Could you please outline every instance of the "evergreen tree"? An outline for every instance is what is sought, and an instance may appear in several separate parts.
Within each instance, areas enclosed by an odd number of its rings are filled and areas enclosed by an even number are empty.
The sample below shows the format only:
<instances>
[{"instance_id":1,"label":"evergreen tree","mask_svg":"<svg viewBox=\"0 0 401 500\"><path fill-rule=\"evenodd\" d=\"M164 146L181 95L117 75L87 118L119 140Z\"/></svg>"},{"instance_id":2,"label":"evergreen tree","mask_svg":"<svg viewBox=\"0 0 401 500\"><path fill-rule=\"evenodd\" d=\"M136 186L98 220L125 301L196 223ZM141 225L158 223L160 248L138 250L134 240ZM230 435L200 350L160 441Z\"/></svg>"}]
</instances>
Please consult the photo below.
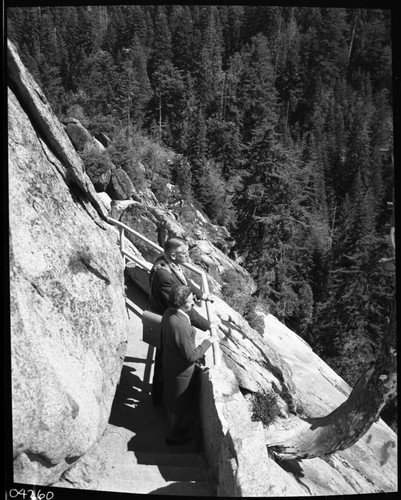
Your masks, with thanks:
<instances>
[{"instance_id":1,"label":"evergreen tree","mask_svg":"<svg viewBox=\"0 0 401 500\"><path fill-rule=\"evenodd\" d=\"M281 28L275 60L275 85L278 90L282 104L281 115L281 128L284 140L287 141L290 134L290 126L298 119L297 112L298 103L304 92L301 78L300 51L301 37L294 14L294 7L289 12L290 16L287 23L286 29Z\"/></svg>"},{"instance_id":2,"label":"evergreen tree","mask_svg":"<svg viewBox=\"0 0 401 500\"><path fill-rule=\"evenodd\" d=\"M137 34L135 34L130 49L133 69L133 73L132 75L134 83L132 101L132 120L136 128L142 128L145 118L145 114L146 108L152 95L152 90L147 72L147 53L146 49L142 44Z\"/></svg>"},{"instance_id":3,"label":"evergreen tree","mask_svg":"<svg viewBox=\"0 0 401 500\"><path fill-rule=\"evenodd\" d=\"M239 173L241 166L242 150L241 129L242 121L241 104L239 96L239 86L241 75L243 68L241 57L237 55L229 61L227 69L223 76L223 83L221 97L220 114L212 116L208 119L207 136L210 154L216 162L220 164L222 168L222 173L227 183L234 179Z\"/></svg>"},{"instance_id":4,"label":"evergreen tree","mask_svg":"<svg viewBox=\"0 0 401 500\"><path fill-rule=\"evenodd\" d=\"M149 103L148 110L148 122L153 119L158 125L158 133L160 138L170 147L177 147L180 143L182 131L182 124L187 106L187 95L185 81L181 72L173 66L168 60L165 64L161 65L153 75L153 81L154 95Z\"/></svg>"},{"instance_id":5,"label":"evergreen tree","mask_svg":"<svg viewBox=\"0 0 401 500\"><path fill-rule=\"evenodd\" d=\"M270 305L272 313L281 319L295 312L297 261L291 259L293 249L302 238L304 219L298 200L295 183L290 167L290 160L277 143L271 130L266 130L263 134L259 134L252 142L249 149L247 171L243 187L234 200L237 211L238 226L237 231L239 248L247 263L248 268L257 280L260 297Z\"/></svg>"},{"instance_id":6,"label":"evergreen tree","mask_svg":"<svg viewBox=\"0 0 401 500\"><path fill-rule=\"evenodd\" d=\"M159 71L161 67L170 63L172 58L172 47L171 36L166 13L166 9L164 5L155 5L154 26L154 35L152 49L149 62L149 76L153 86L154 82L154 79L157 79L154 74Z\"/></svg>"},{"instance_id":7,"label":"evergreen tree","mask_svg":"<svg viewBox=\"0 0 401 500\"><path fill-rule=\"evenodd\" d=\"M191 203L193 199L192 186L192 178L191 169L188 161L183 156L179 155L175 159L172 166L172 182L178 187L181 199L183 204L187 204Z\"/></svg>"},{"instance_id":8,"label":"evergreen tree","mask_svg":"<svg viewBox=\"0 0 401 500\"><path fill-rule=\"evenodd\" d=\"M243 30L245 13L244 14L245 7L240 5L221 5L219 11L222 29L222 34L224 38L224 45L223 69L225 64L235 53L239 52L243 42L244 28Z\"/></svg>"},{"instance_id":9,"label":"evergreen tree","mask_svg":"<svg viewBox=\"0 0 401 500\"><path fill-rule=\"evenodd\" d=\"M192 73L195 66L193 40L193 23L190 8L186 5L174 5L170 18L172 38L172 61L175 67L182 71L184 75Z\"/></svg>"},{"instance_id":10,"label":"evergreen tree","mask_svg":"<svg viewBox=\"0 0 401 500\"><path fill-rule=\"evenodd\" d=\"M263 135L266 130L273 130L276 126L278 117L277 112L277 95L274 83L274 74L267 39L262 35L258 35L253 39L251 44L245 51L243 55L244 67L239 90L239 98L242 103L242 109L243 117L242 130L243 142L250 142L260 131Z\"/></svg>"},{"instance_id":11,"label":"evergreen tree","mask_svg":"<svg viewBox=\"0 0 401 500\"><path fill-rule=\"evenodd\" d=\"M200 53L197 69L195 75L197 86L198 97L203 107L206 117L220 114L221 98L223 92L224 80L224 75L222 69L222 36L218 13L216 6L210 6L204 10L202 18L203 24Z\"/></svg>"},{"instance_id":12,"label":"evergreen tree","mask_svg":"<svg viewBox=\"0 0 401 500\"><path fill-rule=\"evenodd\" d=\"M92 116L98 115L102 115L106 116L116 111L113 104L115 101L115 85L118 78L117 69L114 64L114 60L109 52L100 49L88 58L87 58L83 66L83 72L86 76L80 80L80 87L87 97L85 103L85 111Z\"/></svg>"}]
</instances>

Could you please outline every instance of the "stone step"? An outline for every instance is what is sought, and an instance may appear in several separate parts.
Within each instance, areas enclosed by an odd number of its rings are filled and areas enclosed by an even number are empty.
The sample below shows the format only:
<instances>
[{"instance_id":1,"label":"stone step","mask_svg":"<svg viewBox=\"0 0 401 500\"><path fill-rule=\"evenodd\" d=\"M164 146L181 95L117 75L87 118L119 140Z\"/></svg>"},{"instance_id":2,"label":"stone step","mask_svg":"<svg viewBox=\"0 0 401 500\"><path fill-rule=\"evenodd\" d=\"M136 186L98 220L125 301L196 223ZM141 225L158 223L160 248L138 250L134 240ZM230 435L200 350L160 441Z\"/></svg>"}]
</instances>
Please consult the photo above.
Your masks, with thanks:
<instances>
[{"instance_id":1,"label":"stone step","mask_svg":"<svg viewBox=\"0 0 401 500\"><path fill-rule=\"evenodd\" d=\"M174 453L146 452L141 452L135 451L135 457L138 464L150 465L184 467L195 467L203 469L205 472L207 469L207 464L205 458L199 453L184 453L178 451Z\"/></svg>"},{"instance_id":2,"label":"stone step","mask_svg":"<svg viewBox=\"0 0 401 500\"><path fill-rule=\"evenodd\" d=\"M214 492L209 483L205 482L187 483L189 482L176 482L152 491L151 493L155 495L163 495L186 496L216 496L215 492Z\"/></svg>"},{"instance_id":3,"label":"stone step","mask_svg":"<svg viewBox=\"0 0 401 500\"><path fill-rule=\"evenodd\" d=\"M211 486L208 482L171 482L156 486L150 487L142 485L135 485L131 483L127 484L119 484L117 487L113 484L111 488L100 489L101 491L105 491L119 493L142 494L162 495L183 496L189 497L194 496L216 496Z\"/></svg>"},{"instance_id":4,"label":"stone step","mask_svg":"<svg viewBox=\"0 0 401 500\"><path fill-rule=\"evenodd\" d=\"M119 464L114 472L110 470L100 481L96 489L104 491L123 492L146 494L162 494L175 495L198 496L209 496L212 492L211 484L205 480L205 470L198 467L181 467L165 465L144 465L128 463L123 465Z\"/></svg>"},{"instance_id":5,"label":"stone step","mask_svg":"<svg viewBox=\"0 0 401 500\"><path fill-rule=\"evenodd\" d=\"M160 465L138 465L135 468L134 473L136 477L145 478L152 478L161 476L166 482L187 482L204 481L206 478L206 473L204 469L198 467L184 466Z\"/></svg>"}]
</instances>

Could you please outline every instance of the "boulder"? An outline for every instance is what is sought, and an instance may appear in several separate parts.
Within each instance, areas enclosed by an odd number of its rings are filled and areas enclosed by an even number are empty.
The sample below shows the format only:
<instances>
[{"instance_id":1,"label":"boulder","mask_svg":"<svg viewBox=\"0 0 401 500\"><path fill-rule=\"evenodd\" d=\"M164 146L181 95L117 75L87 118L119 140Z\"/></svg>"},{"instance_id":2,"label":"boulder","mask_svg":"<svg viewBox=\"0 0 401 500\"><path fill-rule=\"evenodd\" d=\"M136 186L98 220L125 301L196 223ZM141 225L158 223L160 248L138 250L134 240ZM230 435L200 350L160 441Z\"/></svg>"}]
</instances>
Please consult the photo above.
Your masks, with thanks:
<instances>
[{"instance_id":1,"label":"boulder","mask_svg":"<svg viewBox=\"0 0 401 500\"><path fill-rule=\"evenodd\" d=\"M119 220L127 208L133 205L141 205L140 203L131 199L129 200L112 200L111 205L111 212L110 216L114 219Z\"/></svg>"},{"instance_id":2,"label":"boulder","mask_svg":"<svg viewBox=\"0 0 401 500\"><path fill-rule=\"evenodd\" d=\"M91 135L88 130L83 127L78 120L74 119L73 120L69 119L65 125L65 129L76 151L86 153L91 152L100 153L105 151L103 144Z\"/></svg>"},{"instance_id":3,"label":"boulder","mask_svg":"<svg viewBox=\"0 0 401 500\"><path fill-rule=\"evenodd\" d=\"M117 243L118 232L99 218L99 210L102 215L107 212L82 168L82 163L44 97L37 98L36 85L27 72L19 67L16 53L11 46L11 60L14 70L8 97L8 128L10 248L10 304L12 411L14 482L45 485L52 484L99 440L107 425L126 350L128 331L128 318L125 303L123 263Z\"/></svg>"},{"instance_id":4,"label":"boulder","mask_svg":"<svg viewBox=\"0 0 401 500\"><path fill-rule=\"evenodd\" d=\"M99 132L95 137L105 148L108 148L111 144L112 141L111 140L108 135L103 132Z\"/></svg>"},{"instance_id":5,"label":"boulder","mask_svg":"<svg viewBox=\"0 0 401 500\"><path fill-rule=\"evenodd\" d=\"M110 183L112 166L110 162L104 161L95 161L86 168L86 171L94 186L97 192L106 192L107 187Z\"/></svg>"},{"instance_id":6,"label":"boulder","mask_svg":"<svg viewBox=\"0 0 401 500\"><path fill-rule=\"evenodd\" d=\"M123 169L119 168L112 169L111 180L106 190L106 191L112 199L117 200L127 200L133 197L138 197L136 190L131 180L127 174Z\"/></svg>"},{"instance_id":7,"label":"boulder","mask_svg":"<svg viewBox=\"0 0 401 500\"><path fill-rule=\"evenodd\" d=\"M105 192L99 192L98 195L98 197L101 201L108 212L110 213L112 209L112 201L108 194Z\"/></svg>"}]
</instances>

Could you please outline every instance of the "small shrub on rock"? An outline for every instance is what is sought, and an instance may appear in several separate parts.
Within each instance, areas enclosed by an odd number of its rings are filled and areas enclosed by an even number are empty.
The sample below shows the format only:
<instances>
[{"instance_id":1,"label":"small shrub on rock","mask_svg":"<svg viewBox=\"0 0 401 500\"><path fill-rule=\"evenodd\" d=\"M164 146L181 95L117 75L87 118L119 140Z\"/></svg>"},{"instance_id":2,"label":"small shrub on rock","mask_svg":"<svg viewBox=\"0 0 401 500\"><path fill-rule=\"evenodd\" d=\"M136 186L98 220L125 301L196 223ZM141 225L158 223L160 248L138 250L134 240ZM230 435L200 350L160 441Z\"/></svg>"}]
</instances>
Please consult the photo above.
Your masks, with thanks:
<instances>
[{"instance_id":1,"label":"small shrub on rock","mask_svg":"<svg viewBox=\"0 0 401 500\"><path fill-rule=\"evenodd\" d=\"M168 180L162 176L156 175L151 182L150 187L157 199L161 203L168 203L171 197L171 191L168 189L167 184Z\"/></svg>"},{"instance_id":2,"label":"small shrub on rock","mask_svg":"<svg viewBox=\"0 0 401 500\"><path fill-rule=\"evenodd\" d=\"M280 413L280 409L277 400L277 395L273 392L265 392L253 394L252 403L252 415L251 417L252 421L261 421L265 427L274 422Z\"/></svg>"},{"instance_id":3,"label":"small shrub on rock","mask_svg":"<svg viewBox=\"0 0 401 500\"><path fill-rule=\"evenodd\" d=\"M263 336L265 324L263 318L259 313L269 314L269 308L267 304L263 302L260 298L256 297L251 297L248 301L245 306L243 315L251 327Z\"/></svg>"},{"instance_id":4,"label":"small shrub on rock","mask_svg":"<svg viewBox=\"0 0 401 500\"><path fill-rule=\"evenodd\" d=\"M95 187L98 192L105 191L108 184L110 182L112 165L107 155L103 153L100 153L93 151L89 152L84 152L80 153L80 156L83 161L85 170Z\"/></svg>"},{"instance_id":5,"label":"small shrub on rock","mask_svg":"<svg viewBox=\"0 0 401 500\"><path fill-rule=\"evenodd\" d=\"M223 281L222 288L222 294L224 299L227 303L229 305L238 312L243 315L249 296L247 293L244 293L245 283L240 274L232 270L226 270L221 273L221 277Z\"/></svg>"}]
</instances>

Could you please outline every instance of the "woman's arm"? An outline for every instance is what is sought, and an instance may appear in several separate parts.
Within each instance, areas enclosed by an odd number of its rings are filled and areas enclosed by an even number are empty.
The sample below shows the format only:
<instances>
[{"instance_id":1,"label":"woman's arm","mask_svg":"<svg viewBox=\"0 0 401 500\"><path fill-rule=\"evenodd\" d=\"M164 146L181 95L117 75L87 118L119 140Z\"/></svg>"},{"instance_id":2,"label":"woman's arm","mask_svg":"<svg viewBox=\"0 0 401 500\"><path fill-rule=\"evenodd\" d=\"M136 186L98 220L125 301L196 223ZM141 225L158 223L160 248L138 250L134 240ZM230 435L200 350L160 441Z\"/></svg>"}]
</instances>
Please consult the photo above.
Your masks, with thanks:
<instances>
[{"instance_id":1,"label":"woman's arm","mask_svg":"<svg viewBox=\"0 0 401 500\"><path fill-rule=\"evenodd\" d=\"M192 327L188 324L176 325L173 332L173 338L177 348L183 357L189 362L193 363L197 360L202 357L207 350L217 338L213 337L207 338L209 339L204 339L200 345L196 346L192 336Z\"/></svg>"}]
</instances>

